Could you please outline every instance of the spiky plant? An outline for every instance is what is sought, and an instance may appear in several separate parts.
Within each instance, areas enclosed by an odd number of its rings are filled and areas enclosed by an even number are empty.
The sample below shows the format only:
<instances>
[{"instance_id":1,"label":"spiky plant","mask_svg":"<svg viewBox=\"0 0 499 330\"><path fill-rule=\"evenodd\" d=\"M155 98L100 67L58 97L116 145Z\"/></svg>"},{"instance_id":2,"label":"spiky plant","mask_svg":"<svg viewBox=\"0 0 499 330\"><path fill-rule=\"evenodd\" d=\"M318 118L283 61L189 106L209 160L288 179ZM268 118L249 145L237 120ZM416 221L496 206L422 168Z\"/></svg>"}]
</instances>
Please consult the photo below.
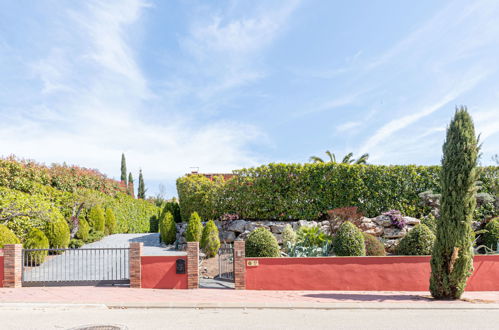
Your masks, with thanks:
<instances>
[{"instance_id":1,"label":"spiky plant","mask_svg":"<svg viewBox=\"0 0 499 330\"><path fill-rule=\"evenodd\" d=\"M472 119L465 107L460 107L457 111L447 130L446 140L443 146L443 152L441 176L441 215L437 223L437 234L431 260L431 269L430 290L433 297L437 299L459 299L464 291L467 279L472 274L473 266L473 256L472 247L474 234L471 225L476 203L475 194L476 190L475 183L477 179L477 164L480 147L476 136Z\"/></svg>"}]
</instances>

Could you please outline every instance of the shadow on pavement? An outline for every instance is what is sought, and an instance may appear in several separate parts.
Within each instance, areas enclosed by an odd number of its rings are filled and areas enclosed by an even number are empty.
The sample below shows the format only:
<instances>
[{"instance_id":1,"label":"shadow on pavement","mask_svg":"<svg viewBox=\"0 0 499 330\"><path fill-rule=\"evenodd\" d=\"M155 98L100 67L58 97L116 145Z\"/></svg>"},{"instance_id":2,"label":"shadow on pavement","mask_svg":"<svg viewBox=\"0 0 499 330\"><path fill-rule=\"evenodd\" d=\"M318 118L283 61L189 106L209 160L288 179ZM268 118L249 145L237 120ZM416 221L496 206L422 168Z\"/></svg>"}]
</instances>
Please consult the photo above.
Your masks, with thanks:
<instances>
[{"instance_id":1,"label":"shadow on pavement","mask_svg":"<svg viewBox=\"0 0 499 330\"><path fill-rule=\"evenodd\" d=\"M303 297L318 298L323 299L342 300L365 301L409 301L435 301L432 298L419 295L391 295L375 294L337 293L323 293L319 294L307 294Z\"/></svg>"}]
</instances>

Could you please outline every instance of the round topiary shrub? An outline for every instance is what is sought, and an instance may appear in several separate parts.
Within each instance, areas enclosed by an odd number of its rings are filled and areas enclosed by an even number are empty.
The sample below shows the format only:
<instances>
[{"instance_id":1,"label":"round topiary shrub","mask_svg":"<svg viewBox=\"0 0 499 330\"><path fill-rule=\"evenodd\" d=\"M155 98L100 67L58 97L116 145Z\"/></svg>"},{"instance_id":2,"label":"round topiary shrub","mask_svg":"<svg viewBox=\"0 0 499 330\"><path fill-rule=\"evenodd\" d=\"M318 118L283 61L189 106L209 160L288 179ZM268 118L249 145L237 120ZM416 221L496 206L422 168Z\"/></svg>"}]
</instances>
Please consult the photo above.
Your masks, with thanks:
<instances>
[{"instance_id":1,"label":"round topiary shrub","mask_svg":"<svg viewBox=\"0 0 499 330\"><path fill-rule=\"evenodd\" d=\"M495 251L498 249L499 235L499 217L493 219L489 221L485 227L487 231L484 235L484 245L485 245Z\"/></svg>"},{"instance_id":2,"label":"round topiary shrub","mask_svg":"<svg viewBox=\"0 0 499 330\"><path fill-rule=\"evenodd\" d=\"M267 228L261 227L250 233L245 243L246 257L280 257L280 251L279 246L277 240L271 232Z\"/></svg>"},{"instance_id":3,"label":"round topiary shrub","mask_svg":"<svg viewBox=\"0 0 499 330\"><path fill-rule=\"evenodd\" d=\"M66 221L62 217L58 220L52 221L47 223L45 231L45 234L48 239L51 248L67 248L69 244L70 238L70 232L69 227Z\"/></svg>"},{"instance_id":4,"label":"round topiary shrub","mask_svg":"<svg viewBox=\"0 0 499 330\"><path fill-rule=\"evenodd\" d=\"M347 221L340 225L340 226L335 237L333 238L333 242L332 249L335 255L340 256L366 256L366 250L364 237L361 231L354 225L351 222Z\"/></svg>"},{"instance_id":5,"label":"round topiary shrub","mask_svg":"<svg viewBox=\"0 0 499 330\"><path fill-rule=\"evenodd\" d=\"M201 242L201 246L207 257L211 258L216 256L220 247L219 231L216 225L213 220L209 220L206 224L203 230Z\"/></svg>"},{"instance_id":6,"label":"round topiary shrub","mask_svg":"<svg viewBox=\"0 0 499 330\"><path fill-rule=\"evenodd\" d=\"M397 248L397 255L430 255L432 252L434 243L436 238L432 231L424 224L418 224L405 236L401 240Z\"/></svg>"},{"instance_id":7,"label":"round topiary shrub","mask_svg":"<svg viewBox=\"0 0 499 330\"><path fill-rule=\"evenodd\" d=\"M104 232L105 228L106 220L104 212L101 207L97 205L92 208L89 212L87 216L88 224L89 224L92 231L97 231Z\"/></svg>"},{"instance_id":8,"label":"round topiary shrub","mask_svg":"<svg viewBox=\"0 0 499 330\"><path fill-rule=\"evenodd\" d=\"M28 250L33 249L49 249L49 241L45 234L40 230L34 227L29 233L24 242L23 248ZM48 250L44 250L40 251L26 251L25 258L25 264L29 266L36 266L44 262L45 259L48 254Z\"/></svg>"},{"instance_id":9,"label":"round topiary shrub","mask_svg":"<svg viewBox=\"0 0 499 330\"><path fill-rule=\"evenodd\" d=\"M87 241L89 240L89 235L90 227L88 223L85 219L80 219L79 222L78 230L75 235L76 238L86 242Z\"/></svg>"},{"instance_id":10,"label":"round topiary shrub","mask_svg":"<svg viewBox=\"0 0 499 330\"><path fill-rule=\"evenodd\" d=\"M159 223L159 228L161 241L165 243L166 244L172 244L175 242L176 238L176 228L173 216L170 212L165 212L162 216Z\"/></svg>"},{"instance_id":11,"label":"round topiary shrub","mask_svg":"<svg viewBox=\"0 0 499 330\"><path fill-rule=\"evenodd\" d=\"M372 235L371 234L363 233L365 243L366 253L367 256L385 256L386 254L385 248L382 242Z\"/></svg>"},{"instance_id":12,"label":"round topiary shrub","mask_svg":"<svg viewBox=\"0 0 499 330\"><path fill-rule=\"evenodd\" d=\"M82 240L78 239L71 239L69 244L69 248L73 249L77 249L83 246L86 243Z\"/></svg>"},{"instance_id":13,"label":"round topiary shrub","mask_svg":"<svg viewBox=\"0 0 499 330\"><path fill-rule=\"evenodd\" d=\"M200 218L197 212L193 212L190 217L185 234L186 241L189 242L200 241L202 237L203 226Z\"/></svg>"},{"instance_id":14,"label":"round topiary shrub","mask_svg":"<svg viewBox=\"0 0 499 330\"><path fill-rule=\"evenodd\" d=\"M111 208L107 208L105 214L105 234L107 235L111 235L115 233L116 227L116 218L112 209Z\"/></svg>"},{"instance_id":15,"label":"round topiary shrub","mask_svg":"<svg viewBox=\"0 0 499 330\"><path fill-rule=\"evenodd\" d=\"M0 224L0 248L2 248L7 244L19 244L20 242L16 235L6 226L2 224Z\"/></svg>"}]
</instances>

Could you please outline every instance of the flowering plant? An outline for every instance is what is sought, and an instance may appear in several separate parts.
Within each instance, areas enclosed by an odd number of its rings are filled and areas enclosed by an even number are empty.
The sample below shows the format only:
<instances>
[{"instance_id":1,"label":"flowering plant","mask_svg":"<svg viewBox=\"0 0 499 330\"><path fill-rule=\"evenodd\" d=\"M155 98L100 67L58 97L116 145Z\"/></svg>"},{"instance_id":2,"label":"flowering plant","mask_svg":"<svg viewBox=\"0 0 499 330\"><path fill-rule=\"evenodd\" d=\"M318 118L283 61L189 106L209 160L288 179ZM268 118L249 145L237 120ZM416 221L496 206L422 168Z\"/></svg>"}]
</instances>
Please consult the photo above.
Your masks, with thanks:
<instances>
[{"instance_id":1,"label":"flowering plant","mask_svg":"<svg viewBox=\"0 0 499 330\"><path fill-rule=\"evenodd\" d=\"M381 215L387 216L390 218L392 225L396 226L397 228L402 229L406 226L406 223L400 211L398 210L391 210L389 211L384 213Z\"/></svg>"}]
</instances>

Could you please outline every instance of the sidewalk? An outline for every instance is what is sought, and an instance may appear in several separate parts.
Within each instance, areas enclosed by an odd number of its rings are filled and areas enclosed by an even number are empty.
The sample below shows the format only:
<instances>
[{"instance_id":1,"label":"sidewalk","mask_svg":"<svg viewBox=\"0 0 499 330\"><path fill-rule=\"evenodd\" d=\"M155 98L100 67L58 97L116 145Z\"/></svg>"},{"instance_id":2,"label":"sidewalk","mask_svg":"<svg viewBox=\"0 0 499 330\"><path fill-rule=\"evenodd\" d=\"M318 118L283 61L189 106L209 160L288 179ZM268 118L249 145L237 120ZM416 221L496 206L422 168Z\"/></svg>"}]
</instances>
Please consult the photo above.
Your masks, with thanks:
<instances>
[{"instance_id":1,"label":"sidewalk","mask_svg":"<svg viewBox=\"0 0 499 330\"><path fill-rule=\"evenodd\" d=\"M431 298L428 292L377 292L327 291L254 291L248 290L240 291L221 289L172 290L146 289L134 289L123 287L37 287L13 289L0 288L0 307L7 307L12 304L18 305L23 304L31 305L36 304L56 304L103 305L109 308L272 308L359 309L480 309L499 309L499 292L466 292L461 301L436 301Z\"/></svg>"}]
</instances>

